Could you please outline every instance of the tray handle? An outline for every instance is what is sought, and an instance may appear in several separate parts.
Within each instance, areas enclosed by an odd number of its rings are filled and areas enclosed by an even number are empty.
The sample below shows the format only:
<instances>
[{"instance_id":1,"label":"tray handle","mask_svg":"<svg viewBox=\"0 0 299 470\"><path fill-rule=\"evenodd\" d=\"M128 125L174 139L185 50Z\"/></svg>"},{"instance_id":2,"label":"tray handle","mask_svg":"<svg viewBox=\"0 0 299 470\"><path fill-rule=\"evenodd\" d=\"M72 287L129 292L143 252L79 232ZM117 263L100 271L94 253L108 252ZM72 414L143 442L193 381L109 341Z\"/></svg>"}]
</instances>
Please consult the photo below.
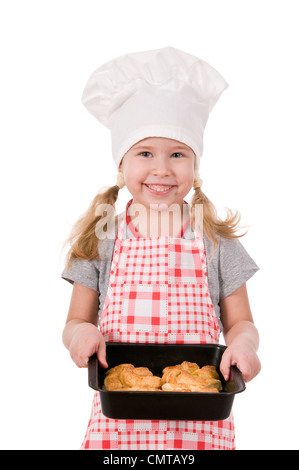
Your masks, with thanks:
<instances>
[{"instance_id":1,"label":"tray handle","mask_svg":"<svg viewBox=\"0 0 299 470\"><path fill-rule=\"evenodd\" d=\"M99 368L98 359L96 353L89 358L88 365L88 381L89 387L93 388L93 389L98 391L100 390L99 377Z\"/></svg>"},{"instance_id":2,"label":"tray handle","mask_svg":"<svg viewBox=\"0 0 299 470\"><path fill-rule=\"evenodd\" d=\"M227 392L239 393L245 391L246 387L241 371L235 365L230 367L230 377L228 381L225 384L224 390Z\"/></svg>"}]
</instances>

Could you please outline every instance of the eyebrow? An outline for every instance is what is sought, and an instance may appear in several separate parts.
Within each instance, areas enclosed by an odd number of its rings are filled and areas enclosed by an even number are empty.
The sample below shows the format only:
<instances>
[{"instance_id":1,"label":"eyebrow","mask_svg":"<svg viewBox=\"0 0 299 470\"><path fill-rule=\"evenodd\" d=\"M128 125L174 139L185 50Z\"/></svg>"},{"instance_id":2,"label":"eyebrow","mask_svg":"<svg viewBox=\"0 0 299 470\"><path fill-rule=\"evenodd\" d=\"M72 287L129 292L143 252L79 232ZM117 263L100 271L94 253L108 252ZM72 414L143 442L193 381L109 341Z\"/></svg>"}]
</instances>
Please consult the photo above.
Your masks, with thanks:
<instances>
[{"instance_id":1,"label":"eyebrow","mask_svg":"<svg viewBox=\"0 0 299 470\"><path fill-rule=\"evenodd\" d=\"M156 148L155 146L147 145L138 145L134 146L133 150L139 150L141 149L146 150L152 150ZM181 150L188 151L188 150L192 151L193 150L188 147L189 146L173 145L172 150Z\"/></svg>"}]
</instances>

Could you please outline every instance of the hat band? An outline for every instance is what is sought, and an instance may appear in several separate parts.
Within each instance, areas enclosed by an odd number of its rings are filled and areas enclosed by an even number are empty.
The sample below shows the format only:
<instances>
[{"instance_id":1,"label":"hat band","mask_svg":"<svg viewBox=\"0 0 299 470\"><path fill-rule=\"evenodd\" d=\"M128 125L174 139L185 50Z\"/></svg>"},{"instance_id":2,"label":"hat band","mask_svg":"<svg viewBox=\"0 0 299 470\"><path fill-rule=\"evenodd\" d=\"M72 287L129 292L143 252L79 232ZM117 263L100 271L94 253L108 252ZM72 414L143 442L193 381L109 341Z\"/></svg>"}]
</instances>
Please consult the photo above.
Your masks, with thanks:
<instances>
[{"instance_id":1,"label":"hat band","mask_svg":"<svg viewBox=\"0 0 299 470\"><path fill-rule=\"evenodd\" d=\"M175 140L183 143L192 149L196 156L196 165L198 168L200 156L202 156L203 148L203 142L199 138L192 135L188 130L171 126L148 126L138 129L127 137L118 148L112 150L114 158L117 168L118 168L121 161L124 156L132 146L146 138L155 137L162 137ZM113 144L113 135L112 137L112 146Z\"/></svg>"}]
</instances>

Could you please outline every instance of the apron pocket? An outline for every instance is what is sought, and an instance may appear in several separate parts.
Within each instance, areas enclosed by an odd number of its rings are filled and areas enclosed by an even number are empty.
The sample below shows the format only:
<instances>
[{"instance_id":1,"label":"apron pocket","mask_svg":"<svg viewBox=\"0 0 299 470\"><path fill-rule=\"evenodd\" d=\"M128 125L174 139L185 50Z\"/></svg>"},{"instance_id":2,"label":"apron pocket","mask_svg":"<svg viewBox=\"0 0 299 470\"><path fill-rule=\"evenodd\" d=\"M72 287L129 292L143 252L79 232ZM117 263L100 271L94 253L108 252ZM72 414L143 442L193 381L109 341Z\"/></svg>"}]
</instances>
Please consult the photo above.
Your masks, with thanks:
<instances>
[{"instance_id":1,"label":"apron pocket","mask_svg":"<svg viewBox=\"0 0 299 470\"><path fill-rule=\"evenodd\" d=\"M180 239L174 241L169 244L169 284L182 284L203 285L205 282L205 277L204 270L202 266L202 261L199 250L195 242L190 244L189 240Z\"/></svg>"},{"instance_id":2,"label":"apron pocket","mask_svg":"<svg viewBox=\"0 0 299 470\"><path fill-rule=\"evenodd\" d=\"M168 285L125 284L123 287L123 295L121 316L120 329L122 331L132 331L146 332L150 330L156 333L166 333L168 328Z\"/></svg>"}]
</instances>

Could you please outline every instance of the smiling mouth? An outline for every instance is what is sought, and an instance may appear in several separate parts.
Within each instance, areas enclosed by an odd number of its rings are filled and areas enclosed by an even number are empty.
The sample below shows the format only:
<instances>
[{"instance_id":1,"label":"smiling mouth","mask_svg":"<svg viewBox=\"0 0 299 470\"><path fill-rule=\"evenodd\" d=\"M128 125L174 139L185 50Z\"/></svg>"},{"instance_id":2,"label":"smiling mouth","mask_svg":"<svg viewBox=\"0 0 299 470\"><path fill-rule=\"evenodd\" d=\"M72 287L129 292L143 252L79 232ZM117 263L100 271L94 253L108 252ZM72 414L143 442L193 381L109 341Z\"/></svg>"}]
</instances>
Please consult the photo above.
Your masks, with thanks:
<instances>
[{"instance_id":1,"label":"smiling mouth","mask_svg":"<svg viewBox=\"0 0 299 470\"><path fill-rule=\"evenodd\" d=\"M172 185L165 185L149 184L145 184L146 187L150 190L154 192L165 193L171 190L174 186Z\"/></svg>"}]
</instances>

